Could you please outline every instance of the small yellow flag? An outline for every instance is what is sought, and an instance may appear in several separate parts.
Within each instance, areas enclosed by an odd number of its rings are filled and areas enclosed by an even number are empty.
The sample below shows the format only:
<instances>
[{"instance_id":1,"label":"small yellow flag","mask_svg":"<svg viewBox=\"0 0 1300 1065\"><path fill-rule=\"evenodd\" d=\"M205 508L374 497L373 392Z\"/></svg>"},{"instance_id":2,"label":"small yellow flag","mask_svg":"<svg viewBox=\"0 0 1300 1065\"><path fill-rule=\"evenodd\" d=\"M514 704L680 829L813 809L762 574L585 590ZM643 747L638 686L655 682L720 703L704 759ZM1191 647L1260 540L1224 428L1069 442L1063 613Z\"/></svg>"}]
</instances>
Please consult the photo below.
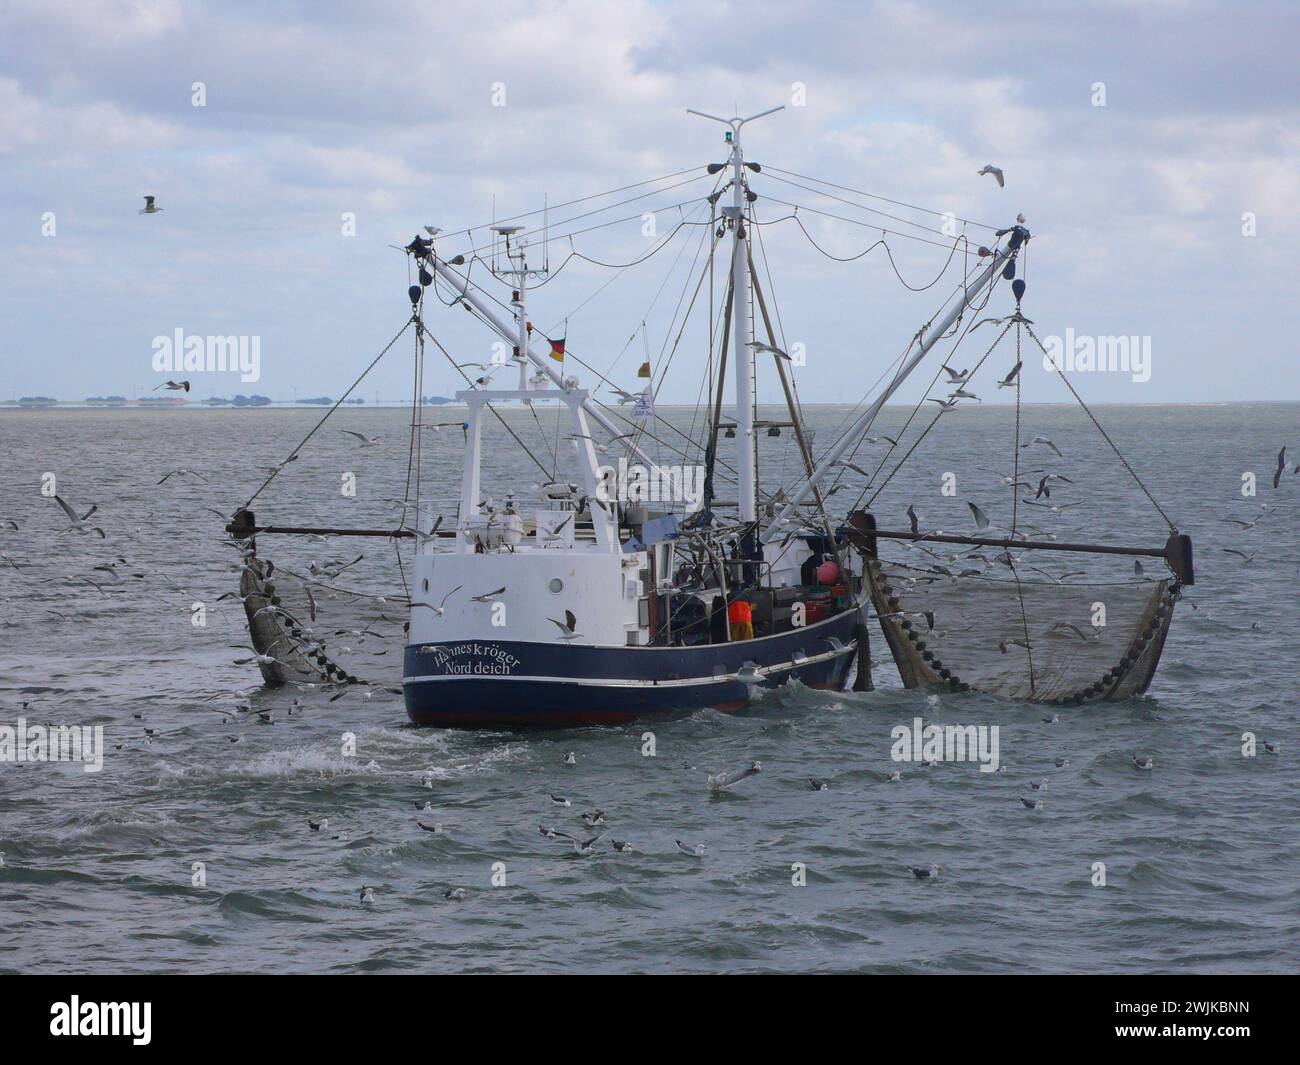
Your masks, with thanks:
<instances>
[{"instance_id":1,"label":"small yellow flag","mask_svg":"<svg viewBox=\"0 0 1300 1065\"><path fill-rule=\"evenodd\" d=\"M637 374L638 377L647 379L651 378L651 370L649 361L646 361L641 364Z\"/></svg>"}]
</instances>

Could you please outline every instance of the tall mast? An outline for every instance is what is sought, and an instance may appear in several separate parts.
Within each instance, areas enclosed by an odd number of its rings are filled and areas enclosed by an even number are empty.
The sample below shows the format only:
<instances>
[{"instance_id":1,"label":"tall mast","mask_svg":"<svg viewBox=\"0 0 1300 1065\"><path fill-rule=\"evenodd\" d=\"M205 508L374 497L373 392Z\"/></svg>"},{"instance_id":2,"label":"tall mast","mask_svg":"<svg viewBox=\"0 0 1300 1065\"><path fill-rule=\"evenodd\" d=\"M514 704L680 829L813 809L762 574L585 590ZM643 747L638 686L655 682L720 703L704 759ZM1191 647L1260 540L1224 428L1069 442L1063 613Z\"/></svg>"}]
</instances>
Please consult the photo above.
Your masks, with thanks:
<instances>
[{"instance_id":1,"label":"tall mast","mask_svg":"<svg viewBox=\"0 0 1300 1065\"><path fill-rule=\"evenodd\" d=\"M777 107L743 118L726 119L688 109L688 113L722 123L730 127L726 137L731 146L730 164L732 168L732 205L722 210L733 230L732 295L732 321L734 336L736 426L738 498L738 516L742 522L754 522L757 518L756 454L754 428L754 351L752 347L752 323L749 309L750 289L748 238L744 223L746 200L744 174L745 164L739 131L745 123L783 109Z\"/></svg>"},{"instance_id":2,"label":"tall mast","mask_svg":"<svg viewBox=\"0 0 1300 1065\"><path fill-rule=\"evenodd\" d=\"M512 297L511 304L516 318L517 332L514 356L519 372L519 391L527 391L530 387L527 358L525 354L528 348L528 329L526 305L527 282L530 273L526 260L526 253L523 241L518 235L524 230L524 226L503 224L494 226L494 230L504 238L507 263L507 267L499 272L512 279ZM512 247L512 236L517 238Z\"/></svg>"}]
</instances>

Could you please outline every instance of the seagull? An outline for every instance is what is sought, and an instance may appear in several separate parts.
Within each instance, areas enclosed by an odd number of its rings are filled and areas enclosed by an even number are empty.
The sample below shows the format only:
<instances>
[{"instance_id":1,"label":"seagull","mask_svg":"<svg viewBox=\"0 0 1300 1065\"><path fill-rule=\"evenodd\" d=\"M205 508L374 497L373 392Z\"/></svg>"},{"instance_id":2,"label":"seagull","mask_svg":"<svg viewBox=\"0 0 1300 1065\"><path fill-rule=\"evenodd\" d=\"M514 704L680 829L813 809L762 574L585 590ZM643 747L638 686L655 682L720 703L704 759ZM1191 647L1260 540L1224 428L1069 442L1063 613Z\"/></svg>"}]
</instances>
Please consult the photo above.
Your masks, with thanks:
<instances>
[{"instance_id":1,"label":"seagull","mask_svg":"<svg viewBox=\"0 0 1300 1065\"><path fill-rule=\"evenodd\" d=\"M360 441L360 446L364 448L376 446L382 441L383 437L379 436L372 438L367 437L363 434L355 431L345 429L339 431L356 438Z\"/></svg>"},{"instance_id":2,"label":"seagull","mask_svg":"<svg viewBox=\"0 0 1300 1065\"><path fill-rule=\"evenodd\" d=\"M940 866L932 864L926 867L909 867L912 874L918 879L938 878L940 870Z\"/></svg>"},{"instance_id":3,"label":"seagull","mask_svg":"<svg viewBox=\"0 0 1300 1065\"><path fill-rule=\"evenodd\" d=\"M455 901L462 901L468 898L468 891L462 887L448 889L443 895L444 899Z\"/></svg>"},{"instance_id":4,"label":"seagull","mask_svg":"<svg viewBox=\"0 0 1300 1065\"><path fill-rule=\"evenodd\" d=\"M574 751L568 751L563 758L564 765L576 765L577 759Z\"/></svg>"},{"instance_id":5,"label":"seagull","mask_svg":"<svg viewBox=\"0 0 1300 1065\"><path fill-rule=\"evenodd\" d=\"M282 471L284 467L298 459L298 455L295 453L284 460L280 463L272 466L257 466L256 469L272 474L277 474Z\"/></svg>"},{"instance_id":6,"label":"seagull","mask_svg":"<svg viewBox=\"0 0 1300 1065\"><path fill-rule=\"evenodd\" d=\"M447 600L464 586L457 586L446 593L438 605L433 607L431 604L418 604L426 606L434 612L435 616L440 617L444 617Z\"/></svg>"},{"instance_id":7,"label":"seagull","mask_svg":"<svg viewBox=\"0 0 1300 1065\"><path fill-rule=\"evenodd\" d=\"M324 817L309 818L308 824L311 831L316 832L329 825L328 819Z\"/></svg>"},{"instance_id":8,"label":"seagull","mask_svg":"<svg viewBox=\"0 0 1300 1065\"><path fill-rule=\"evenodd\" d=\"M1154 759L1150 756L1134 756L1132 760L1135 767L1139 769L1148 771L1154 769Z\"/></svg>"},{"instance_id":9,"label":"seagull","mask_svg":"<svg viewBox=\"0 0 1300 1065\"><path fill-rule=\"evenodd\" d=\"M1043 436L1035 436L1032 440L1025 444L1019 445L1022 449L1027 448L1033 445L1044 445L1050 448L1054 453L1063 458L1063 454L1054 442Z\"/></svg>"},{"instance_id":10,"label":"seagull","mask_svg":"<svg viewBox=\"0 0 1300 1065\"><path fill-rule=\"evenodd\" d=\"M966 390L958 386L949 396L949 400L958 399L971 399L982 403L982 400L977 395Z\"/></svg>"},{"instance_id":11,"label":"seagull","mask_svg":"<svg viewBox=\"0 0 1300 1065\"><path fill-rule=\"evenodd\" d=\"M435 226L425 225L423 228L430 237L434 237L441 232L440 227Z\"/></svg>"},{"instance_id":12,"label":"seagull","mask_svg":"<svg viewBox=\"0 0 1300 1065\"><path fill-rule=\"evenodd\" d=\"M998 647L1002 654L1007 654L1011 645L1018 646L1028 650L1029 646L1027 642L1018 639L1014 639L1009 641L1000 641Z\"/></svg>"},{"instance_id":13,"label":"seagull","mask_svg":"<svg viewBox=\"0 0 1300 1065\"><path fill-rule=\"evenodd\" d=\"M1085 642L1093 642L1101 639L1101 633L1090 634L1075 624L1057 621L1048 632L1055 635L1065 635L1071 633Z\"/></svg>"},{"instance_id":14,"label":"seagull","mask_svg":"<svg viewBox=\"0 0 1300 1065\"><path fill-rule=\"evenodd\" d=\"M1018 361L1006 377L997 382L997 388L1014 387L1020 371L1024 362Z\"/></svg>"},{"instance_id":15,"label":"seagull","mask_svg":"<svg viewBox=\"0 0 1300 1065\"><path fill-rule=\"evenodd\" d=\"M1225 522L1237 525L1244 530L1252 529L1264 516L1264 510L1253 519L1248 522L1243 519L1233 518L1229 518L1221 519Z\"/></svg>"},{"instance_id":16,"label":"seagull","mask_svg":"<svg viewBox=\"0 0 1300 1065\"><path fill-rule=\"evenodd\" d=\"M1046 779L1041 779L1043 780L1030 781L1030 787L1036 791L1041 791L1047 789L1047 783Z\"/></svg>"},{"instance_id":17,"label":"seagull","mask_svg":"<svg viewBox=\"0 0 1300 1065\"><path fill-rule=\"evenodd\" d=\"M902 778L901 771L895 770L889 774L887 780L890 782L900 782Z\"/></svg>"},{"instance_id":18,"label":"seagull","mask_svg":"<svg viewBox=\"0 0 1300 1065\"><path fill-rule=\"evenodd\" d=\"M752 341L747 345L757 352L769 352L780 358L786 359L788 362L791 357L783 350L769 344L757 341Z\"/></svg>"},{"instance_id":19,"label":"seagull","mask_svg":"<svg viewBox=\"0 0 1300 1065\"><path fill-rule=\"evenodd\" d=\"M567 798L550 793L549 794L551 799L555 804L566 807L571 807L571 802Z\"/></svg>"},{"instance_id":20,"label":"seagull","mask_svg":"<svg viewBox=\"0 0 1300 1065\"><path fill-rule=\"evenodd\" d=\"M569 523L574 515L570 514L561 521L548 533L543 534L541 538L545 542L552 542L562 540L561 532Z\"/></svg>"},{"instance_id":21,"label":"seagull","mask_svg":"<svg viewBox=\"0 0 1300 1065\"><path fill-rule=\"evenodd\" d=\"M440 821L433 824L427 824L417 818L416 823L419 828L427 832L438 834L444 833L444 826Z\"/></svg>"},{"instance_id":22,"label":"seagull","mask_svg":"<svg viewBox=\"0 0 1300 1065\"><path fill-rule=\"evenodd\" d=\"M972 502L968 501L968 506L971 511L974 522L978 531L984 531L989 527L990 521L986 514L977 505Z\"/></svg>"},{"instance_id":23,"label":"seagull","mask_svg":"<svg viewBox=\"0 0 1300 1065\"><path fill-rule=\"evenodd\" d=\"M197 477L206 483L208 479L196 471L184 468L168 471L155 485L161 485L173 476L192 476Z\"/></svg>"},{"instance_id":24,"label":"seagull","mask_svg":"<svg viewBox=\"0 0 1300 1065\"><path fill-rule=\"evenodd\" d=\"M761 762L755 761L747 766L738 770L710 773L707 779L707 785L710 791L717 792L728 790L738 782L760 772L762 768Z\"/></svg>"},{"instance_id":25,"label":"seagull","mask_svg":"<svg viewBox=\"0 0 1300 1065\"><path fill-rule=\"evenodd\" d=\"M1058 504L1043 503L1032 499L1021 499L1024 503L1041 507L1048 509L1054 513L1060 514L1070 507L1081 505L1085 501L1076 501Z\"/></svg>"},{"instance_id":26,"label":"seagull","mask_svg":"<svg viewBox=\"0 0 1300 1065\"><path fill-rule=\"evenodd\" d=\"M611 386L619 405L623 405L627 403L635 403L641 398L641 394L637 393L633 393L616 387Z\"/></svg>"},{"instance_id":27,"label":"seagull","mask_svg":"<svg viewBox=\"0 0 1300 1065\"><path fill-rule=\"evenodd\" d=\"M955 371L946 364L942 364L942 368L949 376L948 384L955 385L959 385L965 383L968 379L969 373L969 369L964 369L960 371Z\"/></svg>"},{"instance_id":28,"label":"seagull","mask_svg":"<svg viewBox=\"0 0 1300 1065\"><path fill-rule=\"evenodd\" d=\"M909 519L911 531L914 535L919 535L919 519L912 505L909 505L907 509L907 515Z\"/></svg>"},{"instance_id":29,"label":"seagull","mask_svg":"<svg viewBox=\"0 0 1300 1065\"><path fill-rule=\"evenodd\" d=\"M829 785L827 782L811 776L808 780L810 789L816 791L822 791L829 790Z\"/></svg>"},{"instance_id":30,"label":"seagull","mask_svg":"<svg viewBox=\"0 0 1300 1065\"><path fill-rule=\"evenodd\" d=\"M1279 753L1279 745L1269 741L1263 741L1263 746L1267 752L1276 755Z\"/></svg>"},{"instance_id":31,"label":"seagull","mask_svg":"<svg viewBox=\"0 0 1300 1065\"><path fill-rule=\"evenodd\" d=\"M163 210L161 207L156 206L155 200L155 196L151 195L144 195L145 207L141 209L138 213L143 214L150 214L157 213Z\"/></svg>"},{"instance_id":32,"label":"seagull","mask_svg":"<svg viewBox=\"0 0 1300 1065\"><path fill-rule=\"evenodd\" d=\"M1047 474L1040 479L1035 497L1037 499L1046 496L1050 498L1051 492L1047 482L1054 480L1058 480L1068 484L1075 484L1072 480L1062 475L1056 474Z\"/></svg>"},{"instance_id":33,"label":"seagull","mask_svg":"<svg viewBox=\"0 0 1300 1065\"><path fill-rule=\"evenodd\" d=\"M505 593L507 588L504 586L500 588L480 595L472 596L471 601L479 603L488 603L493 601L499 596Z\"/></svg>"},{"instance_id":34,"label":"seagull","mask_svg":"<svg viewBox=\"0 0 1300 1065\"><path fill-rule=\"evenodd\" d=\"M368 886L363 886L359 894L361 904L373 904L375 901L375 892L373 888Z\"/></svg>"},{"instance_id":35,"label":"seagull","mask_svg":"<svg viewBox=\"0 0 1300 1065\"><path fill-rule=\"evenodd\" d=\"M598 809L594 811L583 813L582 816L583 821L590 827L596 827L606 823L606 819L603 811Z\"/></svg>"},{"instance_id":36,"label":"seagull","mask_svg":"<svg viewBox=\"0 0 1300 1065\"><path fill-rule=\"evenodd\" d=\"M1063 768L1069 764L1069 759L1059 756L1055 758L1054 763L1057 768Z\"/></svg>"},{"instance_id":37,"label":"seagull","mask_svg":"<svg viewBox=\"0 0 1300 1065\"><path fill-rule=\"evenodd\" d=\"M191 384L189 380L177 381L168 380L152 389L155 391L162 388L173 391L183 391L188 393L191 389Z\"/></svg>"},{"instance_id":38,"label":"seagull","mask_svg":"<svg viewBox=\"0 0 1300 1065\"><path fill-rule=\"evenodd\" d=\"M1252 553L1248 555L1244 552L1236 549L1228 548L1221 549L1226 553L1229 553L1240 556L1245 564L1249 564L1256 556L1258 552Z\"/></svg>"},{"instance_id":39,"label":"seagull","mask_svg":"<svg viewBox=\"0 0 1300 1065\"><path fill-rule=\"evenodd\" d=\"M957 401L952 398L943 399L927 397L927 402L934 402L940 405L940 409L939 414L948 412L957 408Z\"/></svg>"},{"instance_id":40,"label":"seagull","mask_svg":"<svg viewBox=\"0 0 1300 1065\"><path fill-rule=\"evenodd\" d=\"M986 164L982 169L977 172L977 176L991 175L994 176L1000 188L1005 187L1004 173L1002 169L991 164Z\"/></svg>"},{"instance_id":41,"label":"seagull","mask_svg":"<svg viewBox=\"0 0 1300 1065\"><path fill-rule=\"evenodd\" d=\"M59 496L55 494L54 499L67 516L71 524L69 529L82 533L97 533L101 539L106 539L106 535L102 529L86 524L87 519L98 509L97 505L93 505L82 515L78 516L71 506Z\"/></svg>"},{"instance_id":42,"label":"seagull","mask_svg":"<svg viewBox=\"0 0 1300 1065\"><path fill-rule=\"evenodd\" d=\"M1277 466L1273 478L1273 488L1277 490L1281 478L1286 468L1286 447L1284 446L1277 455Z\"/></svg>"},{"instance_id":43,"label":"seagull","mask_svg":"<svg viewBox=\"0 0 1300 1065\"><path fill-rule=\"evenodd\" d=\"M582 637L584 635L576 632L576 618L572 611L566 609L564 622L551 618L546 619L558 627L561 633L557 638L566 642Z\"/></svg>"},{"instance_id":44,"label":"seagull","mask_svg":"<svg viewBox=\"0 0 1300 1065\"><path fill-rule=\"evenodd\" d=\"M1135 559L1133 569L1135 577L1139 577L1144 576L1144 569L1139 561Z\"/></svg>"},{"instance_id":45,"label":"seagull","mask_svg":"<svg viewBox=\"0 0 1300 1065\"><path fill-rule=\"evenodd\" d=\"M633 851L633 847L630 842L614 840L610 840L615 851L622 852L629 852Z\"/></svg>"},{"instance_id":46,"label":"seagull","mask_svg":"<svg viewBox=\"0 0 1300 1065\"><path fill-rule=\"evenodd\" d=\"M676 846L682 853L697 857L703 857L705 850L705 844L701 843L697 843L689 846L680 840L675 840Z\"/></svg>"},{"instance_id":47,"label":"seagull","mask_svg":"<svg viewBox=\"0 0 1300 1065\"><path fill-rule=\"evenodd\" d=\"M1046 800L1040 799L1028 798L1023 796L1019 799L1027 809L1034 810L1040 810L1045 808L1046 804Z\"/></svg>"}]
</instances>

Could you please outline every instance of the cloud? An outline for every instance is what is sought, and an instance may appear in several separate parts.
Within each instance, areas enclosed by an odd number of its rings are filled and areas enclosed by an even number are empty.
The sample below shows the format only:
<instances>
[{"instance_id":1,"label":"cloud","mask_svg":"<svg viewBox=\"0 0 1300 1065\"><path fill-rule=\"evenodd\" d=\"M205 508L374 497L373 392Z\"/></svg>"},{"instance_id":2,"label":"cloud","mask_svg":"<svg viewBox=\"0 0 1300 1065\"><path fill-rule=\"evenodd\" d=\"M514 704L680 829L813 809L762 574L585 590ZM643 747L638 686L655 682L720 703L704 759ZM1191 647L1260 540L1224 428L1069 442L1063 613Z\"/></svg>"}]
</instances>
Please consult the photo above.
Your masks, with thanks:
<instances>
[{"instance_id":1,"label":"cloud","mask_svg":"<svg viewBox=\"0 0 1300 1065\"><path fill-rule=\"evenodd\" d=\"M1031 300L1082 330L1091 315L1136 323L1128 331L1176 336L1184 373L1155 378L1141 395L1098 381L1108 399L1277 394L1231 375L1169 294L1211 291L1226 305L1288 300L1293 242L1300 233L1300 119L1290 51L1300 34L1300 10L1287 3L1109 2L1085 8L1012 1L989 13L965 3L823 1L809 5L584 0L291 5L35 0L8 4L0 15L0 222L11 250L0 266L7 293L10 343L25 349L106 328L105 345L82 367L88 392L151 383L133 354L157 320L195 330L208 318L301 337L312 362L268 358L266 388L286 391L304 376L341 383L402 307L406 268L393 250L426 222L456 229L721 159L720 129L684 111L756 111L806 93L806 102L745 130L747 153L771 166L752 180L782 314L828 357L800 382L805 401L838 399L859 368L843 339L845 314L870 305L870 358L895 351L929 315L951 277L919 297L903 292L880 249L849 265L831 263L787 219L793 203L816 242L837 255L854 256L890 229L925 236L941 219L850 191L854 189L1000 226L1023 210L1033 230ZM679 293L703 229L690 227L676 245L615 284L604 269L577 261L536 296L537 320L551 322L580 307L571 328L617 353L643 315L656 346L673 344ZM632 261L647 251L639 214L655 207L670 230L712 185L707 179L623 206L624 224L554 242L552 264L575 248L603 261ZM1294 391L1297 379L1283 325L1255 320L1264 372ZM912 284L936 276L945 250L888 235L898 272ZM40 359L10 367L0 386L24 392L54 387ZM694 399L699 359L694 350L669 380L669 398ZM478 350L484 335L453 315L447 337ZM142 194L157 194L165 212L145 219L135 213ZM552 210L552 235L590 204ZM1006 189L974 172L990 161L1006 169ZM1240 236L1242 212L1258 216L1258 238ZM58 237L40 236L46 211L58 216ZM207 107L191 106L194 82L205 82ZM341 235L343 213L357 216L357 237ZM1096 81L1106 82L1106 107L1091 106ZM817 175L846 188L817 187L794 175ZM492 106L496 83L505 86L506 107ZM149 300L148 323L128 299ZM379 387L396 392L397 369Z\"/></svg>"}]
</instances>

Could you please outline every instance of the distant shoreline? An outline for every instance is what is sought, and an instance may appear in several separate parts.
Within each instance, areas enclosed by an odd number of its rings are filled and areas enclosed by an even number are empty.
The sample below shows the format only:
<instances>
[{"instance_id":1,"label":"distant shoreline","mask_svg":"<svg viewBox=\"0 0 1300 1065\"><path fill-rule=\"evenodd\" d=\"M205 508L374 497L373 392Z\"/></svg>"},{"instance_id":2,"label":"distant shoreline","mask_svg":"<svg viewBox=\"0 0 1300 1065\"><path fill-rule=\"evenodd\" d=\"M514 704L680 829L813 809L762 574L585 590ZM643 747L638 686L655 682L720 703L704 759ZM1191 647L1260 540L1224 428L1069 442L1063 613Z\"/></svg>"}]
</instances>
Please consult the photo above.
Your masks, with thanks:
<instances>
[{"instance_id":1,"label":"distant shoreline","mask_svg":"<svg viewBox=\"0 0 1300 1065\"><path fill-rule=\"evenodd\" d=\"M259 404L209 404L202 401L183 401L168 403L88 403L84 401L62 401L21 404L17 400L0 401L0 412L65 411L121 411L147 413L186 411L329 410L333 404L317 404L289 401L275 401ZM1300 398L1293 399L1243 400L1201 400L1177 402L1160 401L1146 402L1096 402L1089 405L1098 408L1214 408L1240 406L1277 406L1300 405ZM411 402L395 400L342 405L339 409L354 412L409 409ZM853 409L861 404L825 402L803 402L804 410L826 408ZM421 405L423 410L468 410L464 402L452 401L445 403ZM1077 406L1070 402L1026 402L1021 406L1036 408L1072 408ZM965 407L965 411L1013 409L1014 404L993 402L979 406ZM693 404L657 403L659 410L692 410ZM501 411L525 409L513 401L496 405ZM890 402L885 409L911 409L915 404ZM778 401L758 404L760 408L783 408Z\"/></svg>"}]
</instances>

